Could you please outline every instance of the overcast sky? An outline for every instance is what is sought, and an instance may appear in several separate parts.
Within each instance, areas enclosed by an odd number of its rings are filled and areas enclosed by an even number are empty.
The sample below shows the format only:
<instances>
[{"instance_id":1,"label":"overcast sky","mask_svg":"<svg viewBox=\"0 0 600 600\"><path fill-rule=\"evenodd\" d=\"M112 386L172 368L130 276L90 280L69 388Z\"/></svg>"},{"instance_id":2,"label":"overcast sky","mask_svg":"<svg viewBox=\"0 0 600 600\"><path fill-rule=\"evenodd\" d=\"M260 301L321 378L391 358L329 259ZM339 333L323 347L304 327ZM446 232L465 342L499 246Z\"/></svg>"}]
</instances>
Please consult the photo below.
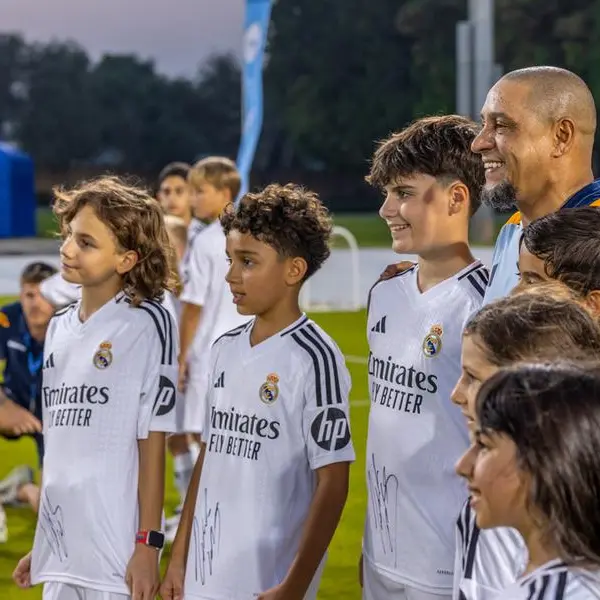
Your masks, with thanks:
<instances>
[{"instance_id":1,"label":"overcast sky","mask_svg":"<svg viewBox=\"0 0 600 600\"><path fill-rule=\"evenodd\" d=\"M195 75L197 64L213 52L231 51L240 54L245 0L0 0L0 32L21 32L28 41L48 41L54 38L61 40L70 39L76 41L86 49L92 58L96 59L106 52L121 53L135 53L145 58L153 58L159 71L172 75Z\"/></svg>"}]
</instances>

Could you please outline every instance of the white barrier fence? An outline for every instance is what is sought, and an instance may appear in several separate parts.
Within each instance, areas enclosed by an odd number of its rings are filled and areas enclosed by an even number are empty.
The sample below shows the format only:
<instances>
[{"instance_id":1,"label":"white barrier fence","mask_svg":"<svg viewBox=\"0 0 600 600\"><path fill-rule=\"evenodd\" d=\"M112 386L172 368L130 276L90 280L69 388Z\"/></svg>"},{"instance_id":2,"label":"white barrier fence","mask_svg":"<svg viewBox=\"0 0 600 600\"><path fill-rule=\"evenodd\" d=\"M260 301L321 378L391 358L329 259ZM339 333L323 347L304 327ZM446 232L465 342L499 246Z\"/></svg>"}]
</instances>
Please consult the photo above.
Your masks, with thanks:
<instances>
[{"instance_id":1,"label":"white barrier fence","mask_svg":"<svg viewBox=\"0 0 600 600\"><path fill-rule=\"evenodd\" d=\"M394 254L391 250L372 248L358 248L355 240L351 241L344 233L336 233L345 239L349 248L334 248L328 261L305 285L301 297L301 303L304 310L338 310L357 310L366 306L369 289L387 265L407 259L414 260L414 256ZM58 254L43 255L0 256L0 296L18 295L20 273L25 266L31 262L41 260L59 266ZM489 266L491 265L492 248L473 248L476 257Z\"/></svg>"},{"instance_id":2,"label":"white barrier fence","mask_svg":"<svg viewBox=\"0 0 600 600\"><path fill-rule=\"evenodd\" d=\"M306 283L301 296L302 309L309 311L352 311L366 307L369 290L387 265L405 260L417 260L413 255L399 255L390 250L375 248L358 248L349 243L349 248L334 248L329 259L322 268ZM473 248L474 255L490 268L494 249L486 247Z\"/></svg>"}]
</instances>

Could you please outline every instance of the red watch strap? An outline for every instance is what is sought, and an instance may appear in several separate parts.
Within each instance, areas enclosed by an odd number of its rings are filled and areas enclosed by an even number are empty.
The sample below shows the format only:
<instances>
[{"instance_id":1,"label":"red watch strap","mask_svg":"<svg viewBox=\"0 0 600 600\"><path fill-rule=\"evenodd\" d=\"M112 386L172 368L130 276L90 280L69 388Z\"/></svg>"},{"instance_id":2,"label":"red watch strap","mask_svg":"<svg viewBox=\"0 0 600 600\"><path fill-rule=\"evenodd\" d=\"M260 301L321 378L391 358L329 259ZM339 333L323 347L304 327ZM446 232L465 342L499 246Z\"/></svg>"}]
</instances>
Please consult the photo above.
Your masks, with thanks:
<instances>
[{"instance_id":1,"label":"red watch strap","mask_svg":"<svg viewBox=\"0 0 600 600\"><path fill-rule=\"evenodd\" d=\"M149 531L145 530L141 530L136 533L136 543L146 544L147 546L148 542Z\"/></svg>"}]
</instances>

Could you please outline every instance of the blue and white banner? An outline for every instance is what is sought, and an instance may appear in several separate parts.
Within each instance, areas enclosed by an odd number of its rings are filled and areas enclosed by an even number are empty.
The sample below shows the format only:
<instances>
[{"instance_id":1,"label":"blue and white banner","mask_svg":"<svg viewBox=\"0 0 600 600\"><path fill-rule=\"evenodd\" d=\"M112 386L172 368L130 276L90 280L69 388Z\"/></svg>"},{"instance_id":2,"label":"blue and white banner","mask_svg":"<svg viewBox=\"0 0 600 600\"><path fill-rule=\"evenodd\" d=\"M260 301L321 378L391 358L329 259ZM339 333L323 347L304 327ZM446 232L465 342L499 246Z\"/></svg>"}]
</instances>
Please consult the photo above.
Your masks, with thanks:
<instances>
[{"instance_id":1,"label":"blue and white banner","mask_svg":"<svg viewBox=\"0 0 600 600\"><path fill-rule=\"evenodd\" d=\"M246 9L243 48L242 83L242 130L237 160L237 166L242 179L242 184L238 201L248 190L249 178L256 149L262 129L263 115L263 79L262 75L266 42L271 10L271 0L246 0Z\"/></svg>"}]
</instances>

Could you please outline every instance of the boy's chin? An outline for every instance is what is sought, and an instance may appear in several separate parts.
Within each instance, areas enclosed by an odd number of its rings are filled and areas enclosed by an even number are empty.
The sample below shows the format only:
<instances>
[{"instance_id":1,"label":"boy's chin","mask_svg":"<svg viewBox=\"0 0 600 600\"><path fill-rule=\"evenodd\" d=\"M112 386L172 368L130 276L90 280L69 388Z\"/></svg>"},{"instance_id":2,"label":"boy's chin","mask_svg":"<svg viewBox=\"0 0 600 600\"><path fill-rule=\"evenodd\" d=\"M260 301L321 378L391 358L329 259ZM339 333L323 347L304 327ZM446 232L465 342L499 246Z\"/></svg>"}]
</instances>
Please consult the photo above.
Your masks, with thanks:
<instances>
[{"instance_id":1,"label":"boy's chin","mask_svg":"<svg viewBox=\"0 0 600 600\"><path fill-rule=\"evenodd\" d=\"M60 271L62 277L66 282L77 285L82 285L81 279L77 272L71 269L67 269L63 267Z\"/></svg>"},{"instance_id":2,"label":"boy's chin","mask_svg":"<svg viewBox=\"0 0 600 600\"><path fill-rule=\"evenodd\" d=\"M256 313L247 307L242 305L236 305L237 313L243 316L254 316L255 314Z\"/></svg>"},{"instance_id":3,"label":"boy's chin","mask_svg":"<svg viewBox=\"0 0 600 600\"><path fill-rule=\"evenodd\" d=\"M416 250L412 244L408 244L403 241L392 241L392 249L395 253L400 254L417 254Z\"/></svg>"}]
</instances>

